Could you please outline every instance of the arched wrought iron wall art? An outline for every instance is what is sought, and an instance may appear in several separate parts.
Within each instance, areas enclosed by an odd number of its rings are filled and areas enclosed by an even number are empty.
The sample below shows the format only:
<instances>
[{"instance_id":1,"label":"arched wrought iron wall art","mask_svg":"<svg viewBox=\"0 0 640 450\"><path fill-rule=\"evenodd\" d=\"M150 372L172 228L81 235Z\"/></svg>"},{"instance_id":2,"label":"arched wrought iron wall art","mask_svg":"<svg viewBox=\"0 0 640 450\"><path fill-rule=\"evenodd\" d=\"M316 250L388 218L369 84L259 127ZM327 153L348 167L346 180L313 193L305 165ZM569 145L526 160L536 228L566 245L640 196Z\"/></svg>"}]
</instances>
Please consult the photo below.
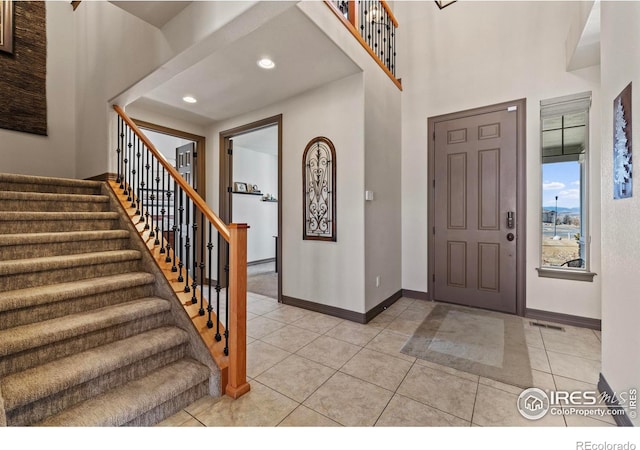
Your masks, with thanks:
<instances>
[{"instance_id":1,"label":"arched wrought iron wall art","mask_svg":"<svg viewBox=\"0 0 640 450\"><path fill-rule=\"evenodd\" d=\"M336 241L336 156L334 144L326 137L316 137L309 142L304 151L303 160L303 239L308 240Z\"/></svg>"}]
</instances>

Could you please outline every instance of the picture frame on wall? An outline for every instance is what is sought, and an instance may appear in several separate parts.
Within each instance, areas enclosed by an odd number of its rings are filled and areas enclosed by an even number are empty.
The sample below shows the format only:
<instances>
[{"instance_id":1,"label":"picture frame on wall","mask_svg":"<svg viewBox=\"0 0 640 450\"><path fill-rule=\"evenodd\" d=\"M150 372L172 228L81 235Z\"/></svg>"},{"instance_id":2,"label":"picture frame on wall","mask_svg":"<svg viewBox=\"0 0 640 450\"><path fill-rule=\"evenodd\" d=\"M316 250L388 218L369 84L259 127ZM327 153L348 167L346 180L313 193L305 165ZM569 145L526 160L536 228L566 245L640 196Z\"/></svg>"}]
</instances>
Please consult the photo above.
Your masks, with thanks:
<instances>
[{"instance_id":1,"label":"picture frame on wall","mask_svg":"<svg viewBox=\"0 0 640 450\"><path fill-rule=\"evenodd\" d=\"M613 197L615 200L633 197L633 172L632 149L632 86L630 82L615 99L613 106Z\"/></svg>"},{"instance_id":2,"label":"picture frame on wall","mask_svg":"<svg viewBox=\"0 0 640 450\"><path fill-rule=\"evenodd\" d=\"M14 48L13 50L14 14L13 2L10 0L0 0L0 51L6 53L13 54Z\"/></svg>"}]
</instances>

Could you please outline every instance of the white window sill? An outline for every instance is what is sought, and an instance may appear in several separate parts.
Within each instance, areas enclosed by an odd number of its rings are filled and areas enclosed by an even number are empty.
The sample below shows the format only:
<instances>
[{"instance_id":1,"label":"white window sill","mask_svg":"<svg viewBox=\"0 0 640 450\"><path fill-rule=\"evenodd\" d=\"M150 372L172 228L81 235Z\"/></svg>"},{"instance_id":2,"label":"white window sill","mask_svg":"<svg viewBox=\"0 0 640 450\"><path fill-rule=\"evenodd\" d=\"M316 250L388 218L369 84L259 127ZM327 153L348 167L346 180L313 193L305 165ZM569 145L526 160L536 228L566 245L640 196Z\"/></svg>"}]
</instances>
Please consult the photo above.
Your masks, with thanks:
<instances>
[{"instance_id":1,"label":"white window sill","mask_svg":"<svg viewBox=\"0 0 640 450\"><path fill-rule=\"evenodd\" d=\"M545 268L536 268L539 277L573 280L574 281L582 281L593 282L593 278L598 274L592 272L588 272L584 270L566 269L560 269L544 267Z\"/></svg>"}]
</instances>

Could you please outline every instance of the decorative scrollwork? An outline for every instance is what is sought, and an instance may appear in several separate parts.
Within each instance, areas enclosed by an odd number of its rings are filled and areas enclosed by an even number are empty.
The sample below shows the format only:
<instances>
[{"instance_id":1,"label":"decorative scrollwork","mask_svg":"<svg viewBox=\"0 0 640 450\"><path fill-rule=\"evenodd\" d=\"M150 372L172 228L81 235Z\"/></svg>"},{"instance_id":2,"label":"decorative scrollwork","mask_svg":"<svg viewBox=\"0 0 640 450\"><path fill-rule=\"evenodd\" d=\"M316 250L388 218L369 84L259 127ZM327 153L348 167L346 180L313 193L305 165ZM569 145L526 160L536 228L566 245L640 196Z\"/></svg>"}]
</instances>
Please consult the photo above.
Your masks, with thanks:
<instances>
[{"instance_id":1,"label":"decorative scrollwork","mask_svg":"<svg viewBox=\"0 0 640 450\"><path fill-rule=\"evenodd\" d=\"M303 154L303 209L304 213L303 240L317 240L336 241L336 191L335 187L336 173L336 161L335 148L332 142L324 137L316 137L309 142Z\"/></svg>"}]
</instances>

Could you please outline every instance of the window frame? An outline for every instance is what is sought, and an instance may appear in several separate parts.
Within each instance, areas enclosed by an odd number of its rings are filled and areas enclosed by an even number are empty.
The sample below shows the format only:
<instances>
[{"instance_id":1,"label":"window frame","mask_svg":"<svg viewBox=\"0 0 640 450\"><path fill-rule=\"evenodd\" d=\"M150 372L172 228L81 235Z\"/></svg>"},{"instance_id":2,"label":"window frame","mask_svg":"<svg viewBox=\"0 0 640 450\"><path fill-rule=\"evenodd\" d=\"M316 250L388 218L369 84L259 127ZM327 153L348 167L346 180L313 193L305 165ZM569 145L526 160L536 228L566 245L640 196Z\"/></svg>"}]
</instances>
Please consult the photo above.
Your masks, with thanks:
<instances>
[{"instance_id":1,"label":"window frame","mask_svg":"<svg viewBox=\"0 0 640 450\"><path fill-rule=\"evenodd\" d=\"M591 245L590 224L590 160L591 156L590 147L590 112L592 93L589 91L581 93L544 100L540 101L540 189L541 195L539 221L539 267L536 269L540 277L592 282L595 275L590 269L591 265L590 249ZM542 213L543 183L543 167L544 163L543 148L543 120L547 118L582 112L586 114L585 138L586 136L584 155L580 170L581 178L580 182L581 226L583 249L585 268L556 267L543 265L542 261L543 253L542 245L543 233L543 228L541 217ZM558 218L554 216L554 221Z\"/></svg>"}]
</instances>

